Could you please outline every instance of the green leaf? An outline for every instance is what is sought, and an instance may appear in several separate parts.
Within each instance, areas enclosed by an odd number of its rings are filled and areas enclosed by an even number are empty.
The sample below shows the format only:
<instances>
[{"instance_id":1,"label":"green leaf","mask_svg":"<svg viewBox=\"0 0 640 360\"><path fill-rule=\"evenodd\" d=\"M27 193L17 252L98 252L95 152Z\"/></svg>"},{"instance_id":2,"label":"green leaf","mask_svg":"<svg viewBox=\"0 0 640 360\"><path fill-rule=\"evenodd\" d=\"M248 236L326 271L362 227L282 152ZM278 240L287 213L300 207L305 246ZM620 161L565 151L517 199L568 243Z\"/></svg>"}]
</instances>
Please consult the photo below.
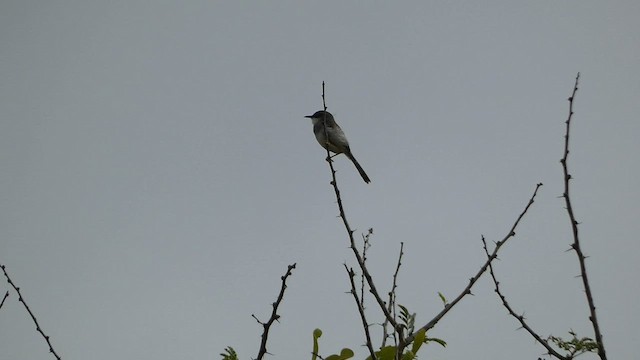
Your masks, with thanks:
<instances>
[{"instance_id":1,"label":"green leaf","mask_svg":"<svg viewBox=\"0 0 640 360\"><path fill-rule=\"evenodd\" d=\"M446 341L443 340L438 338L427 338L426 337L425 342L432 342L432 341L437 343L443 347L446 347L447 345Z\"/></svg>"},{"instance_id":2,"label":"green leaf","mask_svg":"<svg viewBox=\"0 0 640 360\"><path fill-rule=\"evenodd\" d=\"M413 354L417 354L417 353L424 342L426 338L426 330L424 329L420 329L416 334L415 338L412 345L412 350L411 350Z\"/></svg>"},{"instance_id":3,"label":"green leaf","mask_svg":"<svg viewBox=\"0 0 640 360\"><path fill-rule=\"evenodd\" d=\"M376 351L377 358L380 360L393 360L395 359L396 351L396 347L394 346L386 346L378 351L377 353Z\"/></svg>"},{"instance_id":4,"label":"green leaf","mask_svg":"<svg viewBox=\"0 0 640 360\"><path fill-rule=\"evenodd\" d=\"M336 355L336 354L326 357L325 360L345 360L350 358L354 356L354 352L351 349L345 348L343 350L342 348L340 355Z\"/></svg>"},{"instance_id":5,"label":"green leaf","mask_svg":"<svg viewBox=\"0 0 640 360\"><path fill-rule=\"evenodd\" d=\"M222 353L219 355L221 355L223 360L238 360L237 354L233 348L232 347L228 347L223 350L227 353Z\"/></svg>"},{"instance_id":6,"label":"green leaf","mask_svg":"<svg viewBox=\"0 0 640 360\"><path fill-rule=\"evenodd\" d=\"M341 350L341 359L343 359L345 360L350 358L354 356L354 352L350 349L349 348L345 348Z\"/></svg>"},{"instance_id":7,"label":"green leaf","mask_svg":"<svg viewBox=\"0 0 640 360\"><path fill-rule=\"evenodd\" d=\"M406 325L410 315L408 309L404 306L399 304L398 306L400 309L400 318Z\"/></svg>"},{"instance_id":8,"label":"green leaf","mask_svg":"<svg viewBox=\"0 0 640 360\"><path fill-rule=\"evenodd\" d=\"M398 306L400 309L400 318L404 326L408 331L409 333L413 332L415 321L416 313L410 313L410 312L405 306L398 304Z\"/></svg>"},{"instance_id":9,"label":"green leaf","mask_svg":"<svg viewBox=\"0 0 640 360\"><path fill-rule=\"evenodd\" d=\"M415 353L411 351L406 351L402 356L402 360L413 360L417 358L416 354Z\"/></svg>"}]
</instances>

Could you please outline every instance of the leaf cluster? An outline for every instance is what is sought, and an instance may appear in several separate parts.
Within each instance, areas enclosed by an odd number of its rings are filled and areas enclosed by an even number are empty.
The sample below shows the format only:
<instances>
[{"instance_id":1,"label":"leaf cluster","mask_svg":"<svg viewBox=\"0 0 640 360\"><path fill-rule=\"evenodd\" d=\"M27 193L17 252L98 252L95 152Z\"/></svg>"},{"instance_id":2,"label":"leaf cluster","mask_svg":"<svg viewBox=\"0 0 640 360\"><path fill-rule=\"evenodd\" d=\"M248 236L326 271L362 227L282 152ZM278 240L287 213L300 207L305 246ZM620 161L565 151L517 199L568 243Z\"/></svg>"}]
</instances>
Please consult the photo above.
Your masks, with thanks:
<instances>
[{"instance_id":1,"label":"leaf cluster","mask_svg":"<svg viewBox=\"0 0 640 360\"><path fill-rule=\"evenodd\" d=\"M586 337L578 338L576 333L570 329L569 334L573 337L569 340L565 340L560 337L553 336L549 336L548 340L555 344L559 348L567 352L566 358L572 359L582 354L589 352L598 352L598 345L592 338Z\"/></svg>"}]
</instances>

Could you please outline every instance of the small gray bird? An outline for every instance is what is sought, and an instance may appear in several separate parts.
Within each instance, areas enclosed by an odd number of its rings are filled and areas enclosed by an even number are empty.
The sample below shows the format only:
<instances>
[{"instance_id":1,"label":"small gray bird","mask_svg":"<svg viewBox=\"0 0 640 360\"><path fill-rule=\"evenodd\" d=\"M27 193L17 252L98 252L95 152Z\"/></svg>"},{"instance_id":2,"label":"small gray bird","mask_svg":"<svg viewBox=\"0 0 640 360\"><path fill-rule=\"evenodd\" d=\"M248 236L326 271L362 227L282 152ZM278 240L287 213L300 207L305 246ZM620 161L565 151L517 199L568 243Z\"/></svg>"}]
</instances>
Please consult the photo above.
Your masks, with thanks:
<instances>
[{"instance_id":1,"label":"small gray bird","mask_svg":"<svg viewBox=\"0 0 640 360\"><path fill-rule=\"evenodd\" d=\"M366 183L370 183L370 179L364 170L356 160L352 153L347 139L343 131L337 123L336 123L332 114L326 111L321 110L316 112L312 115L304 116L311 119L313 124L313 130L318 143L326 149L336 154L343 153L351 160Z\"/></svg>"}]
</instances>

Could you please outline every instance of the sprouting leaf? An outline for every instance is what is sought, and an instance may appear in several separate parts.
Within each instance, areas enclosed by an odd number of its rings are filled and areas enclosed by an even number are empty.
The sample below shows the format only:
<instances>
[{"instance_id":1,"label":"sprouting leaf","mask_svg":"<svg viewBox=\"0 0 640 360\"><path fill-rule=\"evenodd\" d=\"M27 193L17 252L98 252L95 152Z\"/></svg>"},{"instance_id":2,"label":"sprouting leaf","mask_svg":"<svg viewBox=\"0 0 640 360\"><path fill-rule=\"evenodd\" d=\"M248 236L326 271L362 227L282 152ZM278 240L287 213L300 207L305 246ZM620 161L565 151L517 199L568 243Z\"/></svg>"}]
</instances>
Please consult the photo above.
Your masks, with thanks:
<instances>
[{"instance_id":1,"label":"sprouting leaf","mask_svg":"<svg viewBox=\"0 0 640 360\"><path fill-rule=\"evenodd\" d=\"M413 332L415 321L416 313L410 313L408 309L404 306L399 304L398 306L400 309L400 318L404 325L406 329L407 328L409 333Z\"/></svg>"},{"instance_id":2,"label":"sprouting leaf","mask_svg":"<svg viewBox=\"0 0 640 360\"><path fill-rule=\"evenodd\" d=\"M402 321L406 323L406 321L409 315L409 313L408 309L404 306L399 304L398 306L400 309L400 317Z\"/></svg>"},{"instance_id":3,"label":"sprouting leaf","mask_svg":"<svg viewBox=\"0 0 640 360\"><path fill-rule=\"evenodd\" d=\"M592 339L587 337L578 338L576 333L572 330L568 332L572 336L572 340L565 340L559 337L549 336L548 339L561 349L567 351L567 357L575 358L577 356L587 352L597 352L598 348L598 344Z\"/></svg>"},{"instance_id":4,"label":"sprouting leaf","mask_svg":"<svg viewBox=\"0 0 640 360\"><path fill-rule=\"evenodd\" d=\"M223 353L219 354L221 355L223 360L238 360L237 354L233 348L232 347L228 347L223 350L227 353Z\"/></svg>"},{"instance_id":5,"label":"sprouting leaf","mask_svg":"<svg viewBox=\"0 0 640 360\"><path fill-rule=\"evenodd\" d=\"M322 335L322 333L321 329L316 328L313 332L313 345L312 360L316 360L318 353L319 349L318 340Z\"/></svg>"},{"instance_id":6,"label":"sprouting leaf","mask_svg":"<svg viewBox=\"0 0 640 360\"><path fill-rule=\"evenodd\" d=\"M438 294L444 306L445 304L445 307L448 303L448 302L444 295L440 292L438 292Z\"/></svg>"}]
</instances>

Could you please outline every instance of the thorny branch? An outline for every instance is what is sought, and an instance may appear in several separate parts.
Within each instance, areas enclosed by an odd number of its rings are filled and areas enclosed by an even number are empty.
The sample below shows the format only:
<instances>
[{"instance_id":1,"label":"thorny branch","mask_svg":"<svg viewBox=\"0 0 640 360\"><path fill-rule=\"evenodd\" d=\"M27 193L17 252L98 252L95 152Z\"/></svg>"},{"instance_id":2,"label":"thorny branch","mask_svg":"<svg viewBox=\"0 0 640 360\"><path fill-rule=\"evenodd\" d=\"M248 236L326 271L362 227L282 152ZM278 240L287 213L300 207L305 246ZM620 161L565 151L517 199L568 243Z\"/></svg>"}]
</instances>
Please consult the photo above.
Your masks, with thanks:
<instances>
[{"instance_id":1,"label":"thorny branch","mask_svg":"<svg viewBox=\"0 0 640 360\"><path fill-rule=\"evenodd\" d=\"M359 298L354 280L355 273L354 273L353 269L348 268L346 264L344 264L345 269L347 272L349 277L351 288L350 292L353 296L357 305L360 316L365 333L366 341L366 345L369 351L372 360L376 360L375 350L373 348L372 342L369 330L369 325L365 315L364 308L361 301Z\"/></svg>"},{"instance_id":2,"label":"thorny branch","mask_svg":"<svg viewBox=\"0 0 640 360\"><path fill-rule=\"evenodd\" d=\"M363 240L363 249L362 253L363 259L366 264L367 256L367 250L369 249L370 245L370 238L373 233L373 229L371 228L370 228L367 233L366 235L362 234ZM361 305L364 309L364 298L365 280L364 275L360 275L360 292L361 297L360 299Z\"/></svg>"},{"instance_id":3,"label":"thorny branch","mask_svg":"<svg viewBox=\"0 0 640 360\"><path fill-rule=\"evenodd\" d=\"M501 240L497 242L493 252L489 255L487 260L474 277L471 278L468 285L463 290L452 302L448 303L444 306L444 309L426 324L412 334L411 334L400 344L403 348L413 341L417 332L422 329L427 331L435 326L443 316L447 313L465 296L471 293L471 289L476 282L487 269L493 260L497 258L497 254L499 250L511 237L515 236L515 230L519 223L533 203L539 189L544 184L538 183L527 205L515 221L507 235Z\"/></svg>"},{"instance_id":4,"label":"thorny branch","mask_svg":"<svg viewBox=\"0 0 640 360\"><path fill-rule=\"evenodd\" d=\"M266 323L261 321L252 313L252 316L257 322L263 326L263 333L261 337L261 343L257 359L259 360L263 359L264 355L268 353L266 348L268 337L269 331L271 326L274 322L279 320L280 316L276 313L279 306L283 299L284 293L287 287L286 282L287 278L292 274L292 270L296 268L296 263L288 266L287 272L281 277L282 283L280 291L276 301L272 305L273 309L271 315L269 319Z\"/></svg>"},{"instance_id":5,"label":"thorny branch","mask_svg":"<svg viewBox=\"0 0 640 360\"><path fill-rule=\"evenodd\" d=\"M573 114L573 105L578 86L580 74L579 72L576 77L574 86L571 97L569 97L569 113L566 122L566 127L564 155L560 161L562 165L564 176L564 192L562 196L565 200L567 212L571 223L573 238L574 242L571 244L571 248L575 250L579 263L581 272L581 276L590 312L589 320L591 321L594 331L596 341L598 345L598 354L601 360L607 360L605 349L596 314L596 309L589 282L586 269L585 258L580 245L578 229L578 222L575 217L569 193L571 175L569 174L567 162L569 151L570 127Z\"/></svg>"},{"instance_id":6,"label":"thorny branch","mask_svg":"<svg viewBox=\"0 0 640 360\"><path fill-rule=\"evenodd\" d=\"M50 341L50 337L46 335L40 326L35 316L27 304L22 295L19 287L17 287L10 277L6 270L5 265L0 265L3 271L8 283L12 286L17 293L19 302L21 302L31 317L36 326L36 330L40 333L45 340L49 347L49 351L54 355L56 359L60 360L61 358L56 352L53 347Z\"/></svg>"},{"instance_id":7,"label":"thorny branch","mask_svg":"<svg viewBox=\"0 0 640 360\"><path fill-rule=\"evenodd\" d=\"M489 263L489 268L490 274L494 283L495 291L501 300L503 305L507 310L509 314L518 320L523 328L543 346L547 350L549 354L561 360L567 360L567 358L561 354L551 347L547 340L541 337L527 324L523 315L519 315L515 312L507 301L505 296L502 293L499 287L499 282L496 277L493 268L494 267ZM490 255L484 235L482 238L483 246L485 252L488 258Z\"/></svg>"}]
</instances>

